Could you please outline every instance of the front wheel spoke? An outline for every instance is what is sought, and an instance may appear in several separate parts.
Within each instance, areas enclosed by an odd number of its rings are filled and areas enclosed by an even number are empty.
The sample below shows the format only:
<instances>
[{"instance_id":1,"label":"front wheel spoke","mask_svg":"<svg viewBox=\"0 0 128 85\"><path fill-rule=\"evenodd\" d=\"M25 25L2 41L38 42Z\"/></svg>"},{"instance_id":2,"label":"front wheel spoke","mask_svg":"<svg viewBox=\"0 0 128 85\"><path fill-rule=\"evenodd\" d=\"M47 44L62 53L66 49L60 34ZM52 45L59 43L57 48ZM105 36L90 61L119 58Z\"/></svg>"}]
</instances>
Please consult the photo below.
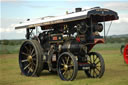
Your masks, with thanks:
<instances>
[{"instance_id":1,"label":"front wheel spoke","mask_svg":"<svg viewBox=\"0 0 128 85\"><path fill-rule=\"evenodd\" d=\"M94 76L94 68L92 72L93 72L92 75L93 73L93 78Z\"/></svg>"},{"instance_id":2,"label":"front wheel spoke","mask_svg":"<svg viewBox=\"0 0 128 85\"><path fill-rule=\"evenodd\" d=\"M61 66L64 66L64 64L61 64Z\"/></svg>"},{"instance_id":3,"label":"front wheel spoke","mask_svg":"<svg viewBox=\"0 0 128 85\"><path fill-rule=\"evenodd\" d=\"M28 68L30 66L30 62L28 65L24 67L24 70Z\"/></svg>"},{"instance_id":4,"label":"front wheel spoke","mask_svg":"<svg viewBox=\"0 0 128 85\"><path fill-rule=\"evenodd\" d=\"M88 63L91 63L90 59L89 61L88 59Z\"/></svg>"},{"instance_id":5,"label":"front wheel spoke","mask_svg":"<svg viewBox=\"0 0 128 85\"><path fill-rule=\"evenodd\" d=\"M68 78L71 78L71 73L69 69L68 72Z\"/></svg>"},{"instance_id":6,"label":"front wheel spoke","mask_svg":"<svg viewBox=\"0 0 128 85\"><path fill-rule=\"evenodd\" d=\"M64 68L59 69L62 70L64 70Z\"/></svg>"},{"instance_id":7,"label":"front wheel spoke","mask_svg":"<svg viewBox=\"0 0 128 85\"><path fill-rule=\"evenodd\" d=\"M64 75L67 80L68 78L68 71L66 69L65 75Z\"/></svg>"},{"instance_id":8,"label":"front wheel spoke","mask_svg":"<svg viewBox=\"0 0 128 85\"><path fill-rule=\"evenodd\" d=\"M29 68L32 73L33 71L32 66Z\"/></svg>"},{"instance_id":9,"label":"front wheel spoke","mask_svg":"<svg viewBox=\"0 0 128 85\"><path fill-rule=\"evenodd\" d=\"M99 62L100 64L100 59L96 64L96 66Z\"/></svg>"},{"instance_id":10,"label":"front wheel spoke","mask_svg":"<svg viewBox=\"0 0 128 85\"><path fill-rule=\"evenodd\" d=\"M96 77L97 75L96 71L94 70L96 69L93 69L93 73L94 75L92 76Z\"/></svg>"},{"instance_id":11,"label":"front wheel spoke","mask_svg":"<svg viewBox=\"0 0 128 85\"><path fill-rule=\"evenodd\" d=\"M92 77L92 69L90 69L90 74Z\"/></svg>"},{"instance_id":12,"label":"front wheel spoke","mask_svg":"<svg viewBox=\"0 0 128 85\"><path fill-rule=\"evenodd\" d=\"M66 72L66 69L63 73L64 76Z\"/></svg>"},{"instance_id":13,"label":"front wheel spoke","mask_svg":"<svg viewBox=\"0 0 128 85\"><path fill-rule=\"evenodd\" d=\"M92 59L90 55L90 61L92 64Z\"/></svg>"},{"instance_id":14,"label":"front wheel spoke","mask_svg":"<svg viewBox=\"0 0 128 85\"><path fill-rule=\"evenodd\" d=\"M33 72L32 66L28 67L29 71L28 69L28 73Z\"/></svg>"},{"instance_id":15,"label":"front wheel spoke","mask_svg":"<svg viewBox=\"0 0 128 85\"><path fill-rule=\"evenodd\" d=\"M72 65L74 65L74 63L71 59L69 66Z\"/></svg>"},{"instance_id":16,"label":"front wheel spoke","mask_svg":"<svg viewBox=\"0 0 128 85\"><path fill-rule=\"evenodd\" d=\"M100 71L97 67L96 69L100 74Z\"/></svg>"},{"instance_id":17,"label":"front wheel spoke","mask_svg":"<svg viewBox=\"0 0 128 85\"><path fill-rule=\"evenodd\" d=\"M101 66L97 66L95 67L100 67L101 69Z\"/></svg>"},{"instance_id":18,"label":"front wheel spoke","mask_svg":"<svg viewBox=\"0 0 128 85\"><path fill-rule=\"evenodd\" d=\"M73 69L71 69L69 70L70 74L69 72L70 76L71 77L73 73Z\"/></svg>"},{"instance_id":19,"label":"front wheel spoke","mask_svg":"<svg viewBox=\"0 0 128 85\"><path fill-rule=\"evenodd\" d=\"M97 77L97 74L94 68L94 71Z\"/></svg>"},{"instance_id":20,"label":"front wheel spoke","mask_svg":"<svg viewBox=\"0 0 128 85\"><path fill-rule=\"evenodd\" d=\"M94 54L93 57L93 63L95 59L94 58Z\"/></svg>"},{"instance_id":21,"label":"front wheel spoke","mask_svg":"<svg viewBox=\"0 0 128 85\"><path fill-rule=\"evenodd\" d=\"M94 61L95 62L96 61L98 57L96 57Z\"/></svg>"}]
</instances>

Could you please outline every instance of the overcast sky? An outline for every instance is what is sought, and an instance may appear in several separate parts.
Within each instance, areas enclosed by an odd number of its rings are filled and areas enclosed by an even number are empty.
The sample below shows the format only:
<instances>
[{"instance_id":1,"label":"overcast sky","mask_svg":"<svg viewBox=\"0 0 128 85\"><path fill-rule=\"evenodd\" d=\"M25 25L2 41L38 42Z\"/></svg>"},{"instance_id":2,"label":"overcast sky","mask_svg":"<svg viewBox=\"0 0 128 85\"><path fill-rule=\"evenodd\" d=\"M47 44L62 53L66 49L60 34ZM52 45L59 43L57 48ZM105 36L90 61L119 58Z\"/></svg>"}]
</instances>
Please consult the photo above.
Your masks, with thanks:
<instances>
[{"instance_id":1,"label":"overcast sky","mask_svg":"<svg viewBox=\"0 0 128 85\"><path fill-rule=\"evenodd\" d=\"M74 11L75 8L80 7L84 9L99 6L104 8L108 8L113 10L117 12L118 12L119 16L119 20L115 21L113 21L110 31L108 34L109 35L115 35L124 34L128 34L128 0L1 0L0 5L1 9L0 10L1 11L0 18L1 21L0 26L0 39L24 39L25 37L25 29L21 30L15 30L14 28L15 24L19 24L18 23L23 21L29 18L31 19L36 18L38 18L46 16L53 16L64 15L66 12L67 11L71 12ZM108 22L106 26L106 29L108 29L109 25L110 22Z\"/></svg>"}]
</instances>

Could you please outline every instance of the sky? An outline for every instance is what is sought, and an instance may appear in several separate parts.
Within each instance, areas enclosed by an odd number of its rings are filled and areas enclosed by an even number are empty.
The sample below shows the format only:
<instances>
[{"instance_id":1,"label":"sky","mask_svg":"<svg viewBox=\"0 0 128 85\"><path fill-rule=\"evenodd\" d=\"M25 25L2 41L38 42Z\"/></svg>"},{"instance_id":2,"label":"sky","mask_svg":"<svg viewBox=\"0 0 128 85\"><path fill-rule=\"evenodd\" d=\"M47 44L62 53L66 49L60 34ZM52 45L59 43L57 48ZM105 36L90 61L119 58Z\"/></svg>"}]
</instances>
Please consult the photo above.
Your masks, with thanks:
<instances>
[{"instance_id":1,"label":"sky","mask_svg":"<svg viewBox=\"0 0 128 85\"><path fill-rule=\"evenodd\" d=\"M76 9L74 8L81 7L82 9L86 9L99 6L103 8L106 8L111 9L117 12L119 16L119 20L115 21L112 22L112 25L110 30L108 34L109 35L115 35L124 34L128 34L128 0L0 0L0 8L1 6L0 12L1 10L0 17L0 40L3 39L25 39L25 34L26 30L25 29L19 30L15 30L15 25L28 19L41 18L39 17L50 16L56 16L63 15L67 12L66 11L72 12ZM106 25L106 30L108 30L110 22L107 22Z\"/></svg>"}]
</instances>

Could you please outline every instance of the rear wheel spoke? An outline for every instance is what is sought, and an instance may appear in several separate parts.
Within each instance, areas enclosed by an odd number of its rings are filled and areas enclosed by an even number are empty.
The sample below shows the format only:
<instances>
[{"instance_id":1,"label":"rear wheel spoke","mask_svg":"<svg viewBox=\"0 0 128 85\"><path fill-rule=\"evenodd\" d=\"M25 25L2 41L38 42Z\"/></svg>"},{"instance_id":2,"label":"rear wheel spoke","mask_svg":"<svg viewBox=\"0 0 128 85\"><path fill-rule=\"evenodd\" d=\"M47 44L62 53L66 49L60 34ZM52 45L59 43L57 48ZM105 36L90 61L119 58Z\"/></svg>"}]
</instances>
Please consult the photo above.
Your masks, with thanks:
<instances>
[{"instance_id":1,"label":"rear wheel spoke","mask_svg":"<svg viewBox=\"0 0 128 85\"><path fill-rule=\"evenodd\" d=\"M30 65L30 63L24 67L24 70L26 70Z\"/></svg>"},{"instance_id":2,"label":"rear wheel spoke","mask_svg":"<svg viewBox=\"0 0 128 85\"><path fill-rule=\"evenodd\" d=\"M22 52L21 54L26 55L24 56L29 56L29 54Z\"/></svg>"},{"instance_id":3,"label":"rear wheel spoke","mask_svg":"<svg viewBox=\"0 0 128 85\"><path fill-rule=\"evenodd\" d=\"M28 60L26 58L25 60L21 60L21 62L28 62Z\"/></svg>"},{"instance_id":4,"label":"rear wheel spoke","mask_svg":"<svg viewBox=\"0 0 128 85\"><path fill-rule=\"evenodd\" d=\"M36 61L36 58L32 58L33 61Z\"/></svg>"},{"instance_id":5,"label":"rear wheel spoke","mask_svg":"<svg viewBox=\"0 0 128 85\"><path fill-rule=\"evenodd\" d=\"M29 51L30 55L32 51L32 48L30 44L29 46Z\"/></svg>"},{"instance_id":6,"label":"rear wheel spoke","mask_svg":"<svg viewBox=\"0 0 128 85\"><path fill-rule=\"evenodd\" d=\"M35 52L33 55L32 53L32 57L36 56Z\"/></svg>"},{"instance_id":7,"label":"rear wheel spoke","mask_svg":"<svg viewBox=\"0 0 128 85\"><path fill-rule=\"evenodd\" d=\"M25 46L24 46L27 51L27 53L29 53L29 49Z\"/></svg>"},{"instance_id":8,"label":"rear wheel spoke","mask_svg":"<svg viewBox=\"0 0 128 85\"><path fill-rule=\"evenodd\" d=\"M32 64L33 66L37 66L36 65L33 61Z\"/></svg>"},{"instance_id":9,"label":"rear wheel spoke","mask_svg":"<svg viewBox=\"0 0 128 85\"><path fill-rule=\"evenodd\" d=\"M34 48L31 52L31 54L32 56L34 52Z\"/></svg>"}]
</instances>

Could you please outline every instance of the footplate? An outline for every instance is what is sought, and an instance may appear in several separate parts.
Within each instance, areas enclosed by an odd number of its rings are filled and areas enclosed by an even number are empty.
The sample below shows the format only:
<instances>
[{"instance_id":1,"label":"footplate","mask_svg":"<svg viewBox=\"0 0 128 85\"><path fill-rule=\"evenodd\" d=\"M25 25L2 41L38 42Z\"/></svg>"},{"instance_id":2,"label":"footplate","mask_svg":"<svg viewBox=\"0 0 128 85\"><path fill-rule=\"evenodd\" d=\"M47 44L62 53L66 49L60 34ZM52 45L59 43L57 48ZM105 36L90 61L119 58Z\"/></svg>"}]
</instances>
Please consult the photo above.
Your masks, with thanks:
<instances>
[{"instance_id":1,"label":"footplate","mask_svg":"<svg viewBox=\"0 0 128 85\"><path fill-rule=\"evenodd\" d=\"M92 64L84 63L78 63L78 69L81 70L85 70L90 69L91 65Z\"/></svg>"}]
</instances>

